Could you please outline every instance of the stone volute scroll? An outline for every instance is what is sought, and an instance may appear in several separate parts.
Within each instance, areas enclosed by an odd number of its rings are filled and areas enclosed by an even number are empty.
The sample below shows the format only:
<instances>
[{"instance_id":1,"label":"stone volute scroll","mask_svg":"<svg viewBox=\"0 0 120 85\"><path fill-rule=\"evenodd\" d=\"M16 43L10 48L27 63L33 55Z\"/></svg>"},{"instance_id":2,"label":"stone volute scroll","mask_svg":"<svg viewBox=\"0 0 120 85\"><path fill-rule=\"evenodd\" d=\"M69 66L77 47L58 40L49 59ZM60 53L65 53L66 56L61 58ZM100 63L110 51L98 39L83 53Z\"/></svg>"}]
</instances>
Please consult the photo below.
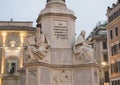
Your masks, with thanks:
<instances>
[{"instance_id":1,"label":"stone volute scroll","mask_svg":"<svg viewBox=\"0 0 120 85\"><path fill-rule=\"evenodd\" d=\"M75 43L74 48L75 58L78 60L80 60L81 64L93 63L97 63L95 59L94 58L94 49L93 51L92 46L87 44L85 38L85 33L86 35L85 31L82 31L78 37Z\"/></svg>"},{"instance_id":2,"label":"stone volute scroll","mask_svg":"<svg viewBox=\"0 0 120 85\"><path fill-rule=\"evenodd\" d=\"M48 47L49 47L47 38L46 37L41 31L41 28L39 27L37 27L35 35L27 38L26 42L27 44L26 54L29 58L28 62L29 61L38 61L43 60L46 56L46 55L48 52Z\"/></svg>"}]
</instances>

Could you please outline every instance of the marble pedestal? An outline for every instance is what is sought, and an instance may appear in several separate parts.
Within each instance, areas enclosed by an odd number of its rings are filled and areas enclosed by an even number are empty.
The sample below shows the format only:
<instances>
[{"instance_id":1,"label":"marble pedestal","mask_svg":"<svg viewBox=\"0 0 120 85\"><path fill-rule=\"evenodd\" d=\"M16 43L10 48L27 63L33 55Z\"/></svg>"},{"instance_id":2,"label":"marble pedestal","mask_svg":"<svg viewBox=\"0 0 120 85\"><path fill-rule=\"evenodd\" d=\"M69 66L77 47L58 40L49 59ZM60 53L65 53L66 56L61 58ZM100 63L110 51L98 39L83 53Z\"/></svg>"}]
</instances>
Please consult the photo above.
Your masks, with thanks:
<instances>
[{"instance_id":1,"label":"marble pedestal","mask_svg":"<svg viewBox=\"0 0 120 85\"><path fill-rule=\"evenodd\" d=\"M18 71L20 75L20 85L25 85L26 83L26 73L25 68L21 68L19 69L18 70Z\"/></svg>"},{"instance_id":2,"label":"marble pedestal","mask_svg":"<svg viewBox=\"0 0 120 85\"><path fill-rule=\"evenodd\" d=\"M98 67L100 67L96 64L80 64L82 65L77 65L75 69L74 70L75 74L74 72L74 85L99 85L99 71Z\"/></svg>"},{"instance_id":3,"label":"marble pedestal","mask_svg":"<svg viewBox=\"0 0 120 85\"><path fill-rule=\"evenodd\" d=\"M32 63L27 63L25 64L26 68L26 85L50 85L50 75L49 77L50 73L49 74L50 70L49 67L44 67L45 64L44 64L40 62L30 62Z\"/></svg>"},{"instance_id":4,"label":"marble pedestal","mask_svg":"<svg viewBox=\"0 0 120 85\"><path fill-rule=\"evenodd\" d=\"M99 80L98 65L96 64L89 64L73 65L56 65L48 64L40 62L30 62L32 63L27 63L25 64L26 68L26 85L99 85Z\"/></svg>"}]
</instances>

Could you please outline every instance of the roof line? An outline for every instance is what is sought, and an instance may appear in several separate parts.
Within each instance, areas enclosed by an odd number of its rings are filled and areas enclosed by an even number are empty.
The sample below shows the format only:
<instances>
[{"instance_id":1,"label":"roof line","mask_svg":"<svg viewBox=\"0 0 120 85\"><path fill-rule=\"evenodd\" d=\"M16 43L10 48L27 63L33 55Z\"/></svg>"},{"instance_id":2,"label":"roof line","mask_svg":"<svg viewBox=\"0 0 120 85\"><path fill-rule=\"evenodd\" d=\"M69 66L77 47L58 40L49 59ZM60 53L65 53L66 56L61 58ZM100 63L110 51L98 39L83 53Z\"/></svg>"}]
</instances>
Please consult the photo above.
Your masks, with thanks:
<instances>
[{"instance_id":1,"label":"roof line","mask_svg":"<svg viewBox=\"0 0 120 85\"><path fill-rule=\"evenodd\" d=\"M1 22L6 23L7 22L12 23L10 22L17 23L19 22L20 23L26 23L24 22L29 23L33 23L33 21L0 21Z\"/></svg>"}]
</instances>

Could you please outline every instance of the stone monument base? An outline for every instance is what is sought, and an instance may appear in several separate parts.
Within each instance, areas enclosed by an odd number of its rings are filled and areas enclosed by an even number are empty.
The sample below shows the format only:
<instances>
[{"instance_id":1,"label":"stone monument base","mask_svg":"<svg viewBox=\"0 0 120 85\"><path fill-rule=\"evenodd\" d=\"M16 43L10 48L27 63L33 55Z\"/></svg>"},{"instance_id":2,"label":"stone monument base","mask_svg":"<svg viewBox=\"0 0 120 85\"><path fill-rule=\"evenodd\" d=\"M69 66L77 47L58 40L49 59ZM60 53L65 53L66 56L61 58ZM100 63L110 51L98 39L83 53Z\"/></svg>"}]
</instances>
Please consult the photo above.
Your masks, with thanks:
<instances>
[{"instance_id":1,"label":"stone monument base","mask_svg":"<svg viewBox=\"0 0 120 85\"><path fill-rule=\"evenodd\" d=\"M25 64L26 68L26 85L99 85L99 72L98 67L100 67L96 64L90 64L74 65L56 65L48 64L40 62L30 62L32 63L27 63Z\"/></svg>"},{"instance_id":2,"label":"stone monument base","mask_svg":"<svg viewBox=\"0 0 120 85\"><path fill-rule=\"evenodd\" d=\"M1 78L1 84L4 85L19 85L19 76L15 74L5 74L0 76Z\"/></svg>"},{"instance_id":3,"label":"stone monument base","mask_svg":"<svg viewBox=\"0 0 120 85\"><path fill-rule=\"evenodd\" d=\"M96 64L83 64L79 66L78 64L78 67L74 69L74 73L75 71L74 76L75 76L74 80L75 84L73 85L99 85L99 71L98 67L100 67Z\"/></svg>"}]
</instances>

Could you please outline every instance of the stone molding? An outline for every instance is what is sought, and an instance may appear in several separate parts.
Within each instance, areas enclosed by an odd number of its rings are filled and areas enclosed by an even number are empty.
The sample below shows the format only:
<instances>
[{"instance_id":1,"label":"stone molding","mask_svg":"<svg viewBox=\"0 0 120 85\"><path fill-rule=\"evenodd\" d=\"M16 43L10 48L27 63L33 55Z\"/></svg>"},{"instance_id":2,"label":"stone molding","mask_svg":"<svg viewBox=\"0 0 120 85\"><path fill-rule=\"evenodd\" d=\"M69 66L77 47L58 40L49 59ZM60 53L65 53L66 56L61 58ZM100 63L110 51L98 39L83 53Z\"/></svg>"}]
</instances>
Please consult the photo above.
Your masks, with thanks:
<instances>
[{"instance_id":1,"label":"stone molding","mask_svg":"<svg viewBox=\"0 0 120 85\"><path fill-rule=\"evenodd\" d=\"M76 64L72 65L61 65L55 64L51 64L40 62L31 62L29 63L24 63L25 67L38 66L43 66L51 68L77 68L82 67L83 68L90 67L88 68L94 67L99 68L100 66L100 65L92 63L90 64L78 64L74 65Z\"/></svg>"},{"instance_id":2,"label":"stone molding","mask_svg":"<svg viewBox=\"0 0 120 85\"><path fill-rule=\"evenodd\" d=\"M13 30L18 31L35 31L37 29L34 27L22 26L11 26L8 25L4 26L0 26L0 30L8 30L6 31L10 30L9 31Z\"/></svg>"},{"instance_id":3,"label":"stone molding","mask_svg":"<svg viewBox=\"0 0 120 85\"><path fill-rule=\"evenodd\" d=\"M2 79L11 79L18 80L20 78L19 75L13 74L5 74L7 75L2 75Z\"/></svg>"},{"instance_id":4,"label":"stone molding","mask_svg":"<svg viewBox=\"0 0 120 85\"><path fill-rule=\"evenodd\" d=\"M40 22L38 21L42 19L40 18L47 17L49 16L49 17L52 16L67 17L69 17L75 20L76 18L74 15L70 14L57 13L48 13L44 14L40 14L37 19L36 22Z\"/></svg>"}]
</instances>

